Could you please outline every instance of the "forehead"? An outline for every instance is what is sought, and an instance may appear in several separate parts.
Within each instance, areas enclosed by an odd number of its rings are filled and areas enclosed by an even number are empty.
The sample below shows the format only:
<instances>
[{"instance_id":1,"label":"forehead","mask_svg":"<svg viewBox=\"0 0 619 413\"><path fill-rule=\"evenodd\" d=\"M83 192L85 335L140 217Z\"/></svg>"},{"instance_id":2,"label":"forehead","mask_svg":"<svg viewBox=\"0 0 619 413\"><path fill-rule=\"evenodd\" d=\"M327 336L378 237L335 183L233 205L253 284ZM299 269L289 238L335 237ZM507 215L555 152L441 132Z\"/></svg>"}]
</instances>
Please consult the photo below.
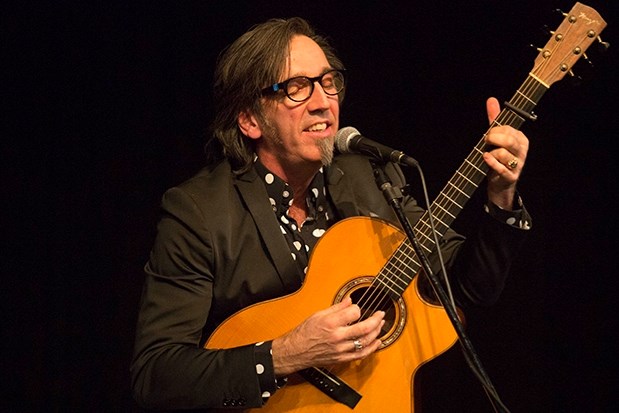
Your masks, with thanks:
<instances>
[{"instance_id":1,"label":"forehead","mask_svg":"<svg viewBox=\"0 0 619 413\"><path fill-rule=\"evenodd\" d=\"M289 51L289 56L287 62L287 66L288 76L305 75L310 76L314 76L318 75L330 67L329 63L323 51L318 44L307 36L297 35L290 40Z\"/></svg>"}]
</instances>

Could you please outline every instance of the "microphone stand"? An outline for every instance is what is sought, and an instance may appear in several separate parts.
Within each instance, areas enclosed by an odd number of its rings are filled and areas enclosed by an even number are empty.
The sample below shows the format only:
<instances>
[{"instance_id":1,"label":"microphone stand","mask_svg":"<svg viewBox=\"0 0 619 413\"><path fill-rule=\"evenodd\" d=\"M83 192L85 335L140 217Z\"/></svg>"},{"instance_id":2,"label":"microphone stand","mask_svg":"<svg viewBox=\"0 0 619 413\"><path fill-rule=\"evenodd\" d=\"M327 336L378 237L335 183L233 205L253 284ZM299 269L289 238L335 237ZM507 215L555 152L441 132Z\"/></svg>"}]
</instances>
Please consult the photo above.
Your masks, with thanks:
<instances>
[{"instance_id":1,"label":"microphone stand","mask_svg":"<svg viewBox=\"0 0 619 413\"><path fill-rule=\"evenodd\" d=\"M379 164L375 160L370 159L373 169L376 183L382 191L385 198L396 214L418 258L420 259L422 267L432 286L439 300L446 312L458 336L466 359L469 365L484 387L484 388L491 399L495 408L499 413L510 413L501 401L477 354L473 347L472 343L465 332L463 325L449 299L447 294L438 278L433 272L426 256L421 247L410 222L405 214L401 204L401 200L403 196L401 188L392 186L384 170L384 164Z\"/></svg>"}]
</instances>

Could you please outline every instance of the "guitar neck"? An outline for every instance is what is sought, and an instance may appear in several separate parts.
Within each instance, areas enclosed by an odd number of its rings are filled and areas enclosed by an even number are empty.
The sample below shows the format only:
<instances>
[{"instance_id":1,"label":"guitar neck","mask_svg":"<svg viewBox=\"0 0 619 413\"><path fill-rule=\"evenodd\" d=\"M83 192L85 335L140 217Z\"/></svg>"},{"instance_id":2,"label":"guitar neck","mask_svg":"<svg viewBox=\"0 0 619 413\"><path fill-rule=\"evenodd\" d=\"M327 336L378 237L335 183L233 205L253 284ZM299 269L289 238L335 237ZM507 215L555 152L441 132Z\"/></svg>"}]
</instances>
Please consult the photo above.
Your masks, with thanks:
<instances>
[{"instance_id":1,"label":"guitar neck","mask_svg":"<svg viewBox=\"0 0 619 413\"><path fill-rule=\"evenodd\" d=\"M489 169L483 158L483 153L491 149L485 141L485 136L492 127L503 125L511 126L516 129L520 129L525 120L534 120L533 111L548 87L530 74L525 81L491 124L488 130L444 187L430 207L433 214L435 229L439 240L443 237L457 216L472 196L487 174ZM404 291L421 268L421 264L415 254L410 241L406 239L387 263L377 278L376 283L388 291L389 296L399 297ZM429 255L435 248L435 244L430 223L429 213L427 210L413 228L422 248Z\"/></svg>"},{"instance_id":2,"label":"guitar neck","mask_svg":"<svg viewBox=\"0 0 619 413\"><path fill-rule=\"evenodd\" d=\"M536 120L533 111L541 98L553 83L562 79L595 40L601 41L599 34L607 24L603 18L592 8L577 2L564 19L535 59L533 67L526 80L510 100L504 103L504 107L490 127L505 125L520 129L525 120ZM437 238L440 240L486 176L489 169L483 159L483 153L491 149L484 140L488 130L449 181L429 208L432 213ZM405 240L375 278L375 286L393 298L399 298L421 268L410 242ZM432 253L436 247L428 213L427 211L416 224L413 231L426 254Z\"/></svg>"},{"instance_id":3,"label":"guitar neck","mask_svg":"<svg viewBox=\"0 0 619 413\"><path fill-rule=\"evenodd\" d=\"M485 142L486 134L495 126L507 125L519 130L526 119L534 120L535 116L531 114L541 98L548 88L530 74L527 79L510 100L492 123L487 131L448 182L431 205L430 209L433 213L435 227L439 239L443 236L488 173L489 168L483 159L483 153L492 148ZM434 250L434 242L429 220L429 212L426 212L415 226L415 231L423 248L429 253Z\"/></svg>"}]
</instances>

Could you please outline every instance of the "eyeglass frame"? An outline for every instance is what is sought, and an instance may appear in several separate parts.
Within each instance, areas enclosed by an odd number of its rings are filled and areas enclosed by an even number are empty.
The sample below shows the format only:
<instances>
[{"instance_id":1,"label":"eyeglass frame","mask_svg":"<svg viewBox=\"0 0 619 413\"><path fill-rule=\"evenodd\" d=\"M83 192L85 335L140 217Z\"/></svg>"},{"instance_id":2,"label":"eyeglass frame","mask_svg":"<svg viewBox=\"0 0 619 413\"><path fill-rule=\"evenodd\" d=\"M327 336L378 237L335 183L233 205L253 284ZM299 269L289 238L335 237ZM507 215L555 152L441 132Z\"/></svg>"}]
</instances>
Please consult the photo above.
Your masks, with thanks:
<instances>
[{"instance_id":1,"label":"eyeglass frame","mask_svg":"<svg viewBox=\"0 0 619 413\"><path fill-rule=\"evenodd\" d=\"M282 90L286 96L293 101L299 103L307 101L312 95L315 89L315 83L318 82L328 96L335 96L340 94L345 88L346 84L345 73L345 69L331 69L316 77L300 76L295 76L281 82L276 83L261 90L262 95L274 94ZM289 83L294 80L299 78L309 80L311 89L307 97L301 100L297 100L290 95L287 88ZM330 93L326 91L322 83L324 76L334 72L340 74L342 81L342 86L336 93Z\"/></svg>"}]
</instances>

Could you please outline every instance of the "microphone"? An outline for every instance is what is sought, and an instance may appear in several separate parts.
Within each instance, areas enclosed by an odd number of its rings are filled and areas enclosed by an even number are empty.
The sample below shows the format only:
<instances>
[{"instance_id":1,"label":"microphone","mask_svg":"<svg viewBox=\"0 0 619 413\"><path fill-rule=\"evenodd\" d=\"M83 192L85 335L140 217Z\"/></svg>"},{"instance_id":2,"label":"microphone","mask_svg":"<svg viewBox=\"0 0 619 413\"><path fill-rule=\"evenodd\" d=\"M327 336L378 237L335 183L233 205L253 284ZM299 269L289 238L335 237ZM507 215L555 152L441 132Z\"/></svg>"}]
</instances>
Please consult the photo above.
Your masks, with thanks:
<instances>
[{"instance_id":1,"label":"microphone","mask_svg":"<svg viewBox=\"0 0 619 413\"><path fill-rule=\"evenodd\" d=\"M367 155L383 162L392 162L402 165L414 167L418 166L418 162L413 158L400 151L388 147L363 136L360 133L356 128L348 126L341 129L336 133L335 140L335 146L338 151L343 154L348 153L354 153Z\"/></svg>"}]
</instances>

